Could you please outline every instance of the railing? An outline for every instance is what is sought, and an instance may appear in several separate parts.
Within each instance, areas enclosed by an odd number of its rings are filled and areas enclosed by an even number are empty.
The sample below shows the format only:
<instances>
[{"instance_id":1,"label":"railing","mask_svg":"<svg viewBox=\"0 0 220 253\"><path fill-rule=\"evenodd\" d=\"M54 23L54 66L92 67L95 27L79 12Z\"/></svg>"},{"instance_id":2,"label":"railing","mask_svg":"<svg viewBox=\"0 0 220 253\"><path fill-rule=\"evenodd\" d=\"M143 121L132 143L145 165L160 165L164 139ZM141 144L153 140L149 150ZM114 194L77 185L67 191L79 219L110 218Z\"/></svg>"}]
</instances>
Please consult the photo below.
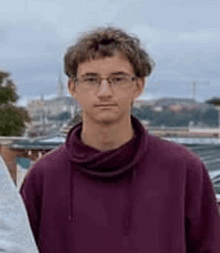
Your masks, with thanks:
<instances>
[{"instance_id":1,"label":"railing","mask_svg":"<svg viewBox=\"0 0 220 253\"><path fill-rule=\"evenodd\" d=\"M27 140L30 138L26 137L22 137L18 136L20 137L14 136L0 136L0 145L5 145L10 144L14 141L19 140Z\"/></svg>"}]
</instances>

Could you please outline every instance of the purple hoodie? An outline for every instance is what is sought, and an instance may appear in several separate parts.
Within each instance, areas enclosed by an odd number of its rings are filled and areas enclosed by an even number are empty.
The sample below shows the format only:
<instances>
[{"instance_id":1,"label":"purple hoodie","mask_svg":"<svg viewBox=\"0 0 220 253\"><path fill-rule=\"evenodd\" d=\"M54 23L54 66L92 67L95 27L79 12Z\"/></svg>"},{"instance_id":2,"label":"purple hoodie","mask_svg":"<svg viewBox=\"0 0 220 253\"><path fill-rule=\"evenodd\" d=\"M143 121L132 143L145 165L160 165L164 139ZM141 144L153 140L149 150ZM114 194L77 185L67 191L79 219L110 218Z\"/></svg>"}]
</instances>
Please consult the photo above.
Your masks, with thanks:
<instances>
[{"instance_id":1,"label":"purple hoodie","mask_svg":"<svg viewBox=\"0 0 220 253\"><path fill-rule=\"evenodd\" d=\"M184 147L149 135L139 121L132 116L132 124L136 134L132 140L115 150L102 152L83 144L79 137L82 127L81 123L74 127L68 135L66 143L37 162L29 172L21 189L21 193L27 209L30 221L36 241L41 253L147 253L220 253L220 218L213 188L206 169L201 161Z\"/></svg>"}]
</instances>

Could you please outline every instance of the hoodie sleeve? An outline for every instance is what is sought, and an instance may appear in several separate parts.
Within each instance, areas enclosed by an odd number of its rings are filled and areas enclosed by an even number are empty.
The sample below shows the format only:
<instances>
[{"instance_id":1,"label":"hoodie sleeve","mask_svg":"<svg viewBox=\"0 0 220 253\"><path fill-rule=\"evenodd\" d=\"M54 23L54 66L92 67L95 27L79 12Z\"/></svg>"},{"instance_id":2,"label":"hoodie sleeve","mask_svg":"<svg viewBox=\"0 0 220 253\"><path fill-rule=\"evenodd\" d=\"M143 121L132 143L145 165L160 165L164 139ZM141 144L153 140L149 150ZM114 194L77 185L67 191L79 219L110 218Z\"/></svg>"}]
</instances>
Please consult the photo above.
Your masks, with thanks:
<instances>
[{"instance_id":1,"label":"hoodie sleeve","mask_svg":"<svg viewBox=\"0 0 220 253\"><path fill-rule=\"evenodd\" d=\"M38 252L31 229L29 224L28 219L24 205L21 197L17 189L12 181L9 173L3 161L0 156L0 252L11 253L36 253Z\"/></svg>"},{"instance_id":2,"label":"hoodie sleeve","mask_svg":"<svg viewBox=\"0 0 220 253\"><path fill-rule=\"evenodd\" d=\"M187 253L220 253L220 217L217 202L212 184L207 171L207 170L202 162L200 165L191 166L188 170L187 182L186 199L186 231Z\"/></svg>"}]
</instances>

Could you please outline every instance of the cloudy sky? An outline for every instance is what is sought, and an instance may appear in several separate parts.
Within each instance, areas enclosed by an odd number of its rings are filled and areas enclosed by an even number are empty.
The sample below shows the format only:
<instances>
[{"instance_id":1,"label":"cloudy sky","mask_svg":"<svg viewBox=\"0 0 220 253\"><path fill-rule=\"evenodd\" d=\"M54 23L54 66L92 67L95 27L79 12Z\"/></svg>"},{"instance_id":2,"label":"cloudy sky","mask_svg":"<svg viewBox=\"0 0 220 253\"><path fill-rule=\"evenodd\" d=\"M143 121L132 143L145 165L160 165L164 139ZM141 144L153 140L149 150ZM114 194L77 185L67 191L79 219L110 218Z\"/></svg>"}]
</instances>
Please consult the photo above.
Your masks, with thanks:
<instances>
[{"instance_id":1,"label":"cloudy sky","mask_svg":"<svg viewBox=\"0 0 220 253\"><path fill-rule=\"evenodd\" d=\"M80 33L92 28L105 25L114 25L125 29L130 33L136 34L141 40L147 50L156 62L156 69L150 78L142 97L146 98L169 97L192 97L192 82L197 81L196 98L201 101L214 96L220 96L220 4L220 0L156 0L152 1L140 0L72 0L8 0L1 4L0 15L0 70L9 71L12 75L13 80L17 84L20 97L19 104L25 105L27 100L33 98L40 98L42 92L47 99L57 94L57 81L59 76L63 71L63 56L67 47L73 42ZM63 73L63 79L66 84L67 79Z\"/></svg>"}]
</instances>

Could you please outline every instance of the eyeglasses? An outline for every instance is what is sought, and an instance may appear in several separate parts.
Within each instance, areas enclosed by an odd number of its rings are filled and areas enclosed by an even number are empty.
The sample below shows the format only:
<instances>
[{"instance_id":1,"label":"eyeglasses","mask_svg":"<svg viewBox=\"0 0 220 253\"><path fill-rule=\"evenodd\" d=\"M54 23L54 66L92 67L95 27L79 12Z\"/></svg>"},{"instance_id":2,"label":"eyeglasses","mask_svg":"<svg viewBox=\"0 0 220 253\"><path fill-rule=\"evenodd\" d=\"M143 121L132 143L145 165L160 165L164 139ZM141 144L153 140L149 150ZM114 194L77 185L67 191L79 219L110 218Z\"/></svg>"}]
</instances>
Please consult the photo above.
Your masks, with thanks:
<instances>
[{"instance_id":1,"label":"eyeglasses","mask_svg":"<svg viewBox=\"0 0 220 253\"><path fill-rule=\"evenodd\" d=\"M76 84L80 85L84 88L89 89L94 89L98 88L101 84L103 80L107 80L110 85L116 88L126 88L128 85L136 80L136 78L137 77L128 75L122 74L118 75L112 75L106 78L103 78L99 76L87 76L79 78L75 78L75 80Z\"/></svg>"}]
</instances>

